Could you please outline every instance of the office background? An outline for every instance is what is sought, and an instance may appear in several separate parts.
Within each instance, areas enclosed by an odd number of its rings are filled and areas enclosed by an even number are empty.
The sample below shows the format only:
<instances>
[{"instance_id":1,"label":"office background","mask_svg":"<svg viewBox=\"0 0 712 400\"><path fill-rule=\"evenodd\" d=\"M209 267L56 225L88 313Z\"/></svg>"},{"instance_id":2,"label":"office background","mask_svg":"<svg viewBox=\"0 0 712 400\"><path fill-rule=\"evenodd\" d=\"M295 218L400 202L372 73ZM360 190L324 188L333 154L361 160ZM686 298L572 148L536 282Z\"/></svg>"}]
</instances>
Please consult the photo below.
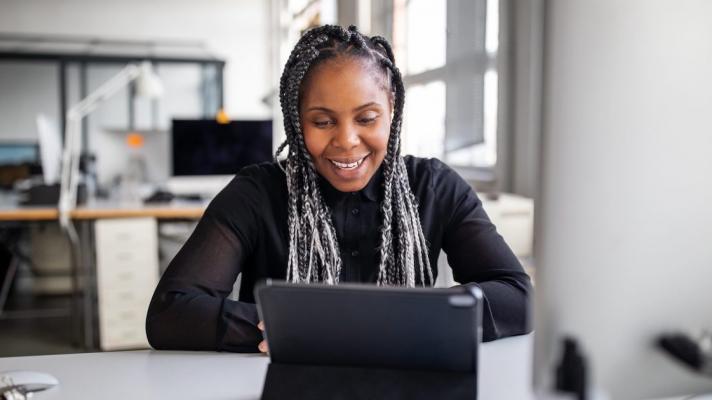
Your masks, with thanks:
<instances>
[{"instance_id":1,"label":"office background","mask_svg":"<svg viewBox=\"0 0 712 400\"><path fill-rule=\"evenodd\" d=\"M70 107L134 61L182 58L184 62L157 62L139 71L82 122L82 149L89 157L83 183L95 172L99 190L89 190L89 200L68 213L79 229L78 242L71 246L59 224L56 203L33 209L18 204L18 194L38 185L38 176L5 187L0 198L0 296L0 356L146 348L143 320L146 304L160 273L188 235L212 194L224 183L225 176L177 177L172 165L179 120L209 127L204 135L251 121L270 125L273 150L283 137L276 87L285 58L304 29L324 23L355 24L365 33L383 35L392 42L407 88L403 146L406 153L439 157L454 168L478 190L490 217L530 273L537 272L537 334L534 338L534 372L538 387L546 386L557 359L562 334L575 334L600 370L595 378L622 398L709 391L709 381L684 369L650 345L661 332L672 329L698 333L709 328L709 246L712 193L708 186L710 166L710 83L705 72L712 63L709 44L711 4L702 0L475 0L375 0L169 1L112 3L104 1L0 1L0 154L8 170L17 172L11 157L33 157L41 132L63 131L61 106ZM122 55L121 62L69 62L63 72L56 62L26 57L49 52L87 56ZM140 97L148 77L160 80L164 93L158 100ZM441 258L439 286L455 284ZM138 199L123 197L136 177L141 183ZM64 99L59 77L66 77ZM534 233L535 197L538 229Z\"/></svg>"},{"instance_id":2,"label":"office background","mask_svg":"<svg viewBox=\"0 0 712 400\"><path fill-rule=\"evenodd\" d=\"M224 62L224 69L199 62L153 62L153 68L164 89L159 100L136 97L135 86L125 85L84 119L82 130L82 151L94 157L93 170L99 191L89 194L121 203L121 183L131 159L138 155L145 166L141 196L145 199L154 190L174 189L172 119L214 119L219 111L234 121L273 120L273 149L282 141L281 114L277 99L277 85L283 63L297 38L307 28L324 23L355 24L365 33L383 35L393 43L408 90L403 146L406 153L444 159L479 189L490 214L528 268L532 268L533 202L536 172L537 96L536 44L538 2L480 1L299 1L289 0L259 1L157 2L27 1L3 0L0 4L0 51L0 144L32 144L38 141L37 117L42 114L56 130L64 134L62 112L121 71L127 62L95 62L101 55L118 55L149 59L170 57ZM66 239L54 221L10 221L3 227L7 235L12 234L20 261L0 318L5 337L0 351L3 356L90 350L79 342L70 320L73 287L72 259ZM165 267L192 229L195 220L175 218L142 229L157 229L158 271ZM103 267L97 229L83 246L96 273ZM88 57L62 62L21 56L58 53ZM94 348L113 349L101 343L103 316L98 305ZM101 304L101 272L86 279L100 283L92 301ZM454 284L443 259L441 285ZM127 136L138 132L142 144L128 147ZM224 179L202 194L208 199ZM47 336L46 331L65 333Z\"/></svg>"}]
</instances>

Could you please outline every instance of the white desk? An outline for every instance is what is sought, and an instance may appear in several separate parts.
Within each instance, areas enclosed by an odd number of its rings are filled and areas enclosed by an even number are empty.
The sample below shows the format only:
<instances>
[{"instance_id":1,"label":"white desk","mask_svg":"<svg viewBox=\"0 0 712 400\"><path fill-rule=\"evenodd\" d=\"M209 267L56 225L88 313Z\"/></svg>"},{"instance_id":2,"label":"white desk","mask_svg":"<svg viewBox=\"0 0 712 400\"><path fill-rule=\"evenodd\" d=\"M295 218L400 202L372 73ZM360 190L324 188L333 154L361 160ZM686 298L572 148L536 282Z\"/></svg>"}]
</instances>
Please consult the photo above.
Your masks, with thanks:
<instances>
[{"instance_id":1,"label":"white desk","mask_svg":"<svg viewBox=\"0 0 712 400\"><path fill-rule=\"evenodd\" d=\"M59 380L60 386L35 396L35 400L68 399L253 399L259 399L269 359L264 355L196 352L138 351L4 358L0 358L0 371L16 369L33 370L51 373ZM533 398L530 388L532 335L528 335L483 344L481 348L479 370L479 400L525 400Z\"/></svg>"}]
</instances>

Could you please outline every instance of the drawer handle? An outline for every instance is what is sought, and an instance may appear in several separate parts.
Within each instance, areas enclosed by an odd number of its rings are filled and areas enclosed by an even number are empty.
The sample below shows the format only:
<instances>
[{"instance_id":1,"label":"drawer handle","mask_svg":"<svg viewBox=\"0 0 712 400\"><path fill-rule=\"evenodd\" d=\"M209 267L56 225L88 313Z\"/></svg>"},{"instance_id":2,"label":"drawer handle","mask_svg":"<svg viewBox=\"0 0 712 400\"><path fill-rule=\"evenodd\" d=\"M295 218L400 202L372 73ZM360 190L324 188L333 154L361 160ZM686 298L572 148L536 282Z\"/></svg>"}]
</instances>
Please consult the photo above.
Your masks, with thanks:
<instances>
[{"instance_id":1,"label":"drawer handle","mask_svg":"<svg viewBox=\"0 0 712 400\"><path fill-rule=\"evenodd\" d=\"M130 240L132 235L130 233L122 232L123 233L118 233L115 235L115 239L123 241Z\"/></svg>"},{"instance_id":2,"label":"drawer handle","mask_svg":"<svg viewBox=\"0 0 712 400\"><path fill-rule=\"evenodd\" d=\"M131 280L133 277L133 273L129 272L122 272L117 275L118 279L123 281L127 280Z\"/></svg>"},{"instance_id":3,"label":"drawer handle","mask_svg":"<svg viewBox=\"0 0 712 400\"><path fill-rule=\"evenodd\" d=\"M118 297L122 300L133 300L135 297L135 293L131 292L120 292L119 294L118 292Z\"/></svg>"},{"instance_id":4,"label":"drawer handle","mask_svg":"<svg viewBox=\"0 0 712 400\"><path fill-rule=\"evenodd\" d=\"M131 260L133 257L132 253L128 252L122 252L117 254L117 259L121 260L119 261L124 261Z\"/></svg>"}]
</instances>

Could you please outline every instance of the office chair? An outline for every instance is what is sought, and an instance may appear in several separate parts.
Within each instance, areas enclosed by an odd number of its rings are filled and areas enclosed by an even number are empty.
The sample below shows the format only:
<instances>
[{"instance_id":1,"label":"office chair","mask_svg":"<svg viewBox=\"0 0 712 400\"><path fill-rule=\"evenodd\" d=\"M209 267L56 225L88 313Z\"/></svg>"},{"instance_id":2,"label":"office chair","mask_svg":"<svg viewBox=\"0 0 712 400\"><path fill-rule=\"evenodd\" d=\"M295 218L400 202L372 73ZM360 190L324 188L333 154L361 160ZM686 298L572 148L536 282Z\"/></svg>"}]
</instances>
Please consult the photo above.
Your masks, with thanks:
<instances>
[{"instance_id":1,"label":"office chair","mask_svg":"<svg viewBox=\"0 0 712 400\"><path fill-rule=\"evenodd\" d=\"M5 245L0 243L0 317L2 317L4 306L11 288L12 283L17 271L19 261Z\"/></svg>"}]
</instances>

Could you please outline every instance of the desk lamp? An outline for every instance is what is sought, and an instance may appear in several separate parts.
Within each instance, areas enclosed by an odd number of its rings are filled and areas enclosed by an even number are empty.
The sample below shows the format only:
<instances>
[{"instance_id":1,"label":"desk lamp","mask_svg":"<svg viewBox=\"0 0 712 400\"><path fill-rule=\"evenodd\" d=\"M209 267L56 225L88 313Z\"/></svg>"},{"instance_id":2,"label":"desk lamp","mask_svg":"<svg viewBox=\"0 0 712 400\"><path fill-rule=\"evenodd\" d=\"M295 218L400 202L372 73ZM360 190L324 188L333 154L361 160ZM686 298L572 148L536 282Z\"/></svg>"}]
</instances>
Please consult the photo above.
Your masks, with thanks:
<instances>
[{"instance_id":1,"label":"desk lamp","mask_svg":"<svg viewBox=\"0 0 712 400\"><path fill-rule=\"evenodd\" d=\"M81 148L81 120L93 111L102 103L114 95L121 89L136 80L137 95L152 98L160 97L163 92L163 87L161 82L154 72L149 62L144 62L139 65L130 64L125 67L116 75L104 83L95 91L77 103L68 110L66 115L65 138L61 163L60 195L58 207L60 224L64 230L70 231L70 212L75 207L79 174L79 163Z\"/></svg>"}]
</instances>

